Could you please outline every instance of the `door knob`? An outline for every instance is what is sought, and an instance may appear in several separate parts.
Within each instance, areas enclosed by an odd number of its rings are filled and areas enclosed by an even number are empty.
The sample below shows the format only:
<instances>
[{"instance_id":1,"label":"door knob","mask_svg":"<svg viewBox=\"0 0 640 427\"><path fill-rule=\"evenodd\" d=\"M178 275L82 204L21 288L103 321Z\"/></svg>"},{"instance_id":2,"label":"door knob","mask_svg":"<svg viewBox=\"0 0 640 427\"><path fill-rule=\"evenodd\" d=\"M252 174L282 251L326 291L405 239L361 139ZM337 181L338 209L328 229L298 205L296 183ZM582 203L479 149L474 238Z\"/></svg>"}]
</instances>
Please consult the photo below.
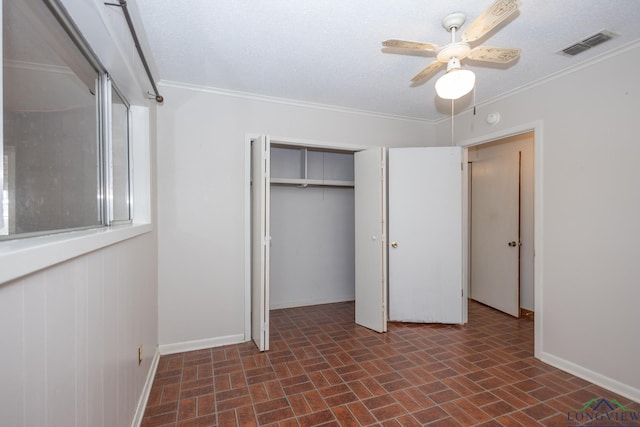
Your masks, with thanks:
<instances>
[{"instance_id":1,"label":"door knob","mask_svg":"<svg viewBox=\"0 0 640 427\"><path fill-rule=\"evenodd\" d=\"M508 242L508 246L513 247L517 246L517 243L514 241L510 241L512 242Z\"/></svg>"},{"instance_id":2,"label":"door knob","mask_svg":"<svg viewBox=\"0 0 640 427\"><path fill-rule=\"evenodd\" d=\"M396 242L392 242L391 244L392 248L396 248L398 247L398 243Z\"/></svg>"}]
</instances>

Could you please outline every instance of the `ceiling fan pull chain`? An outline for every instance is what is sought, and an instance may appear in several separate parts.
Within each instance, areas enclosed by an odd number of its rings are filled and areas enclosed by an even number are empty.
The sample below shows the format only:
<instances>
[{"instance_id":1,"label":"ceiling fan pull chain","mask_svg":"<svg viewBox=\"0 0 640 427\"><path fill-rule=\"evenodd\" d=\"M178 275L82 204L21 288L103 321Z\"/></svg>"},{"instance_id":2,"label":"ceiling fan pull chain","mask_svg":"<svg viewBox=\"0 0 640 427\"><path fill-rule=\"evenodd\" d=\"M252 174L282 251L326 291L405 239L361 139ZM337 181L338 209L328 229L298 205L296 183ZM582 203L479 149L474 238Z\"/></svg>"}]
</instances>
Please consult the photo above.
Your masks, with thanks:
<instances>
[{"instance_id":1,"label":"ceiling fan pull chain","mask_svg":"<svg viewBox=\"0 0 640 427\"><path fill-rule=\"evenodd\" d=\"M453 146L455 145L454 138L454 119L455 113L454 106L455 100L453 99L451 99L451 145Z\"/></svg>"},{"instance_id":2,"label":"ceiling fan pull chain","mask_svg":"<svg viewBox=\"0 0 640 427\"><path fill-rule=\"evenodd\" d=\"M476 85L474 85L473 90L473 114L475 117L476 113Z\"/></svg>"}]
</instances>

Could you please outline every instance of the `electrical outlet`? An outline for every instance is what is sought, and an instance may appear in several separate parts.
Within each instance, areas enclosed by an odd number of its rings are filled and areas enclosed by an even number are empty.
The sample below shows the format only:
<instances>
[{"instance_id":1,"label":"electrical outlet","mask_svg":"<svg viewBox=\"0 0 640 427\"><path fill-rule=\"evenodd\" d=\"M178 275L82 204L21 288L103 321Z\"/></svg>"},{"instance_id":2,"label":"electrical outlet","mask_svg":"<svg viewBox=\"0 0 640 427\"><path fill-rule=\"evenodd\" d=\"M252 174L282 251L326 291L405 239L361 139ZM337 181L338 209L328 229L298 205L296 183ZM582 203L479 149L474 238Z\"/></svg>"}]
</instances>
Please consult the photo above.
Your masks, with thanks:
<instances>
[{"instance_id":1,"label":"electrical outlet","mask_svg":"<svg viewBox=\"0 0 640 427\"><path fill-rule=\"evenodd\" d=\"M142 345L139 345L138 348L138 364L140 367L140 365L142 361Z\"/></svg>"}]
</instances>

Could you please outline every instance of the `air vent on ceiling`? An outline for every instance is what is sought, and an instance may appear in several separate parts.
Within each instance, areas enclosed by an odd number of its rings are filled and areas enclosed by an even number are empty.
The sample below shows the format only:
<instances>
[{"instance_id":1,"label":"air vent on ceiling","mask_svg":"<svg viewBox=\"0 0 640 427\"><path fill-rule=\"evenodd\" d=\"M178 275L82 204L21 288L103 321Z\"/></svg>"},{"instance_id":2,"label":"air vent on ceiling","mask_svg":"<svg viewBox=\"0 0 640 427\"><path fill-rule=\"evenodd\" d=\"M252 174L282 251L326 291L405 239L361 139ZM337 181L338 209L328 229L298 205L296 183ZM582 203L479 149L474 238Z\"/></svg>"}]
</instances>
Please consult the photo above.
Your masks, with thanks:
<instances>
[{"instance_id":1,"label":"air vent on ceiling","mask_svg":"<svg viewBox=\"0 0 640 427\"><path fill-rule=\"evenodd\" d=\"M568 56L574 56L611 39L619 35L609 30L603 30L599 32L588 37L583 40L563 49L556 53L562 54Z\"/></svg>"}]
</instances>

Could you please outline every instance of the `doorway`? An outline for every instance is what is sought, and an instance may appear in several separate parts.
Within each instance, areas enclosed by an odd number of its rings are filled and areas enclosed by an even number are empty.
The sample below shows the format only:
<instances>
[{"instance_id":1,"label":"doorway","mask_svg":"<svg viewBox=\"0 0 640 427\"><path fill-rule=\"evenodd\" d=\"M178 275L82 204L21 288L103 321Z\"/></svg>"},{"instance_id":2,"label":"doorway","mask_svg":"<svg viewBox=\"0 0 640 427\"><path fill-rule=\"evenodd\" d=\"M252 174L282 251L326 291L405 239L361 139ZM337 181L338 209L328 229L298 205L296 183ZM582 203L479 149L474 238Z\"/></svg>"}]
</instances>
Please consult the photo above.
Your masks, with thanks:
<instances>
[{"instance_id":1,"label":"doorway","mask_svg":"<svg viewBox=\"0 0 640 427\"><path fill-rule=\"evenodd\" d=\"M332 144L262 135L247 137L246 188L246 238L249 274L246 278L246 338L250 337L261 351L269 350L269 312L273 307L269 297L279 297L282 304L299 306L353 299L353 294L345 296L344 288L330 289L336 270L344 263L340 276L346 284L352 283L355 272L355 323L380 332L386 331L386 318L383 313L386 303L386 275L385 164L384 149ZM271 295L270 284L272 278L280 281L280 294ZM272 199L271 187L285 190ZM351 240L337 245L335 234ZM302 198L295 196L301 190L314 190ZM279 262L272 264L272 253L281 258ZM274 209L274 202L281 204L280 209ZM301 299L309 295L317 300ZM278 236L272 236L272 231L280 232ZM338 224L349 232L344 233Z\"/></svg>"},{"instance_id":2,"label":"doorway","mask_svg":"<svg viewBox=\"0 0 640 427\"><path fill-rule=\"evenodd\" d=\"M468 149L470 203L470 290L469 294L472 299L516 317L523 315L532 316L535 310L534 295L534 167L534 133L530 131L474 146Z\"/></svg>"}]
</instances>

